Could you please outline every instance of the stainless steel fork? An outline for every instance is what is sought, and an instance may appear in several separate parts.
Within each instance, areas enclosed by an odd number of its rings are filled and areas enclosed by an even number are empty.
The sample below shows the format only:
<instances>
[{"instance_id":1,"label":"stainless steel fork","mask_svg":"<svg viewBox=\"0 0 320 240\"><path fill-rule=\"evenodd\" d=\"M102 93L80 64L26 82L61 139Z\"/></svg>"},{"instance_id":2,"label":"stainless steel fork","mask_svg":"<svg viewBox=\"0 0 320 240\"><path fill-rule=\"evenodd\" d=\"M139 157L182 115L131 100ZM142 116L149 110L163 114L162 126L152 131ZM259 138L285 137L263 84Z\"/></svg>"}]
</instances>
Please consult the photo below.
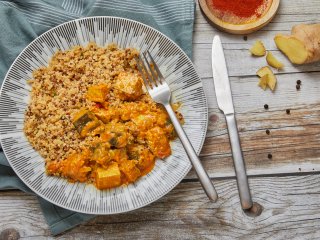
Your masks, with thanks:
<instances>
[{"instance_id":1,"label":"stainless steel fork","mask_svg":"<svg viewBox=\"0 0 320 240\"><path fill-rule=\"evenodd\" d=\"M140 56L136 58L138 68L141 74L144 81L145 86L150 95L154 101L161 104L165 107L172 122L175 128L177 134L180 139L185 150L195 170L202 186L210 200L215 201L217 200L218 196L213 184L208 175L192 146L190 141L185 133L170 104L171 92L169 87L149 51L147 51L143 54L144 60L143 60L140 54Z\"/></svg>"}]
</instances>

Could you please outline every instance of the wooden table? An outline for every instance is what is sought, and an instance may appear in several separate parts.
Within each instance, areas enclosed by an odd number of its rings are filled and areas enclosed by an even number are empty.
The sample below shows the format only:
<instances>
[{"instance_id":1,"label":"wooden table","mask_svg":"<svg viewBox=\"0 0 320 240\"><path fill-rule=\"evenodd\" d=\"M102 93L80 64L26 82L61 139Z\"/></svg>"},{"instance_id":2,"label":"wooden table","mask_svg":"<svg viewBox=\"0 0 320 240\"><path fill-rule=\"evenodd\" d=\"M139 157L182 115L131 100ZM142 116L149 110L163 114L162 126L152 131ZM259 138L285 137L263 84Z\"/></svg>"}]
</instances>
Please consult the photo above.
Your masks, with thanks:
<instances>
[{"instance_id":1,"label":"wooden table","mask_svg":"<svg viewBox=\"0 0 320 240\"><path fill-rule=\"evenodd\" d=\"M201 154L203 162L214 182L220 197L218 203L209 203L193 171L169 194L151 205L126 214L98 217L91 221L59 236L62 239L228 239L236 238L245 239L320 239L320 233L320 103L320 63L295 67L277 50L272 37L279 32L287 33L294 24L320 22L320 0L302 0L298 1L282 0L278 14L270 24L262 30L247 37L231 35L219 32L206 22L197 6L193 45L194 49L193 60L205 86L209 104L209 126L206 141ZM241 210L232 163L229 142L224 119L216 106L211 71L211 42L214 34L221 35L228 65L239 130L253 199L263 207L261 215L254 217L248 216ZM0 191L0 233L7 229L15 229L21 237L32 239L47 238L51 237L36 198L18 191ZM268 49L285 63L285 69L277 74L278 82L277 90L273 93L261 90L257 85L258 79L254 73L266 63L264 58L252 58L247 50L255 39L262 39ZM302 82L301 91L296 91L296 82L299 78ZM270 109L264 110L264 104L268 104ZM266 129L270 129L270 135L266 134ZM286 114L286 109L290 109L290 114ZM272 154L272 158L268 159L268 154Z\"/></svg>"}]
</instances>

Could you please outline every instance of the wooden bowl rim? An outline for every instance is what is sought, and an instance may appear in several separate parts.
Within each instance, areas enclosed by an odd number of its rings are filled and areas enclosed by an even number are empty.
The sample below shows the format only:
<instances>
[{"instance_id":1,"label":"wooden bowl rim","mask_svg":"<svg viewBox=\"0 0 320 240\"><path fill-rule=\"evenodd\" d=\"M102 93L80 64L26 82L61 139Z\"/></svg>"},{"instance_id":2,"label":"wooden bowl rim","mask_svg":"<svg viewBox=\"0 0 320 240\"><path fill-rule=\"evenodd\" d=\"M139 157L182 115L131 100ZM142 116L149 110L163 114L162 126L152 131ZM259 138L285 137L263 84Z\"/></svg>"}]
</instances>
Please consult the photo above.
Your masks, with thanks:
<instances>
[{"instance_id":1,"label":"wooden bowl rim","mask_svg":"<svg viewBox=\"0 0 320 240\"><path fill-rule=\"evenodd\" d=\"M211 21L214 25L223 30L227 32L238 34L250 33L259 30L271 21L275 15L278 9L280 4L280 0L272 0L271 6L270 7L266 13L260 18L256 21L251 22L243 24L234 24L226 22L223 21L214 15L209 8L208 3L207 5L207 0L199 0L199 4L204 14L205 14L209 21Z\"/></svg>"}]
</instances>

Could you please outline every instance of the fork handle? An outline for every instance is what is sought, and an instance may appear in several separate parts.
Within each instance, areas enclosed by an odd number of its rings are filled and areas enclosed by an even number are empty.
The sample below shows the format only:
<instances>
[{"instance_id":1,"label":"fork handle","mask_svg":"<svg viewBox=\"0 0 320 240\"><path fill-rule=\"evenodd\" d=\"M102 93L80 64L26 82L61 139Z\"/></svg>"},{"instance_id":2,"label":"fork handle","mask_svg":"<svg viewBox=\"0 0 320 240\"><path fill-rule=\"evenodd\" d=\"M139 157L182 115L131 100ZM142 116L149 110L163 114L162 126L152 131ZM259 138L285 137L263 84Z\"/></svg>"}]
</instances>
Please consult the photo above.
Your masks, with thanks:
<instances>
[{"instance_id":1,"label":"fork handle","mask_svg":"<svg viewBox=\"0 0 320 240\"><path fill-rule=\"evenodd\" d=\"M170 104L166 104L165 107L174 126L177 134L178 135L187 154L194 168L202 186L209 199L213 201L216 201L218 197L217 193L214 187L212 182L209 177L201 162L196 153L191 143L183 129L172 108Z\"/></svg>"}]
</instances>

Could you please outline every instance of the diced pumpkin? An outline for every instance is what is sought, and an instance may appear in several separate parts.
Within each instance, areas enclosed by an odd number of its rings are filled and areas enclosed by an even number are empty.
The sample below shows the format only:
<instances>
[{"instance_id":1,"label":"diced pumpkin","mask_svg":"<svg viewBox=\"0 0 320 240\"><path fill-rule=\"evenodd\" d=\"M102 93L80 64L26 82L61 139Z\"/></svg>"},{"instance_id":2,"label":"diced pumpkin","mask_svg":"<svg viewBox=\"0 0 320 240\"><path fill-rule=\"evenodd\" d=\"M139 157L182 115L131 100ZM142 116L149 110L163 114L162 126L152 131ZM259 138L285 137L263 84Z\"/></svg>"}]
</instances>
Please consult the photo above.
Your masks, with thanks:
<instances>
[{"instance_id":1,"label":"diced pumpkin","mask_svg":"<svg viewBox=\"0 0 320 240\"><path fill-rule=\"evenodd\" d=\"M87 93L86 98L91 101L96 102L103 103L106 99L107 95L109 91L109 89L107 85L103 84L99 85L97 85L91 86L89 87Z\"/></svg>"},{"instance_id":2,"label":"diced pumpkin","mask_svg":"<svg viewBox=\"0 0 320 240\"><path fill-rule=\"evenodd\" d=\"M134 159L138 161L137 166L141 172L141 175L144 175L148 173L153 169L155 162L155 156L151 153L152 152L148 149L144 147L146 146L135 144L128 146L128 153L129 159Z\"/></svg>"},{"instance_id":3,"label":"diced pumpkin","mask_svg":"<svg viewBox=\"0 0 320 240\"><path fill-rule=\"evenodd\" d=\"M169 118L167 113L165 109L162 110L162 109L156 113L154 113L154 116L157 121L156 120L156 124L160 126L161 127L163 127L167 125L168 119Z\"/></svg>"},{"instance_id":4,"label":"diced pumpkin","mask_svg":"<svg viewBox=\"0 0 320 240\"><path fill-rule=\"evenodd\" d=\"M114 117L111 111L109 111L103 108L93 108L92 111L96 116L96 117L104 123L109 123L112 118Z\"/></svg>"},{"instance_id":5,"label":"diced pumpkin","mask_svg":"<svg viewBox=\"0 0 320 240\"><path fill-rule=\"evenodd\" d=\"M73 124L80 135L81 137L85 137L96 128L100 125L100 123L93 113L85 109L82 109L74 115L73 120Z\"/></svg>"},{"instance_id":6,"label":"diced pumpkin","mask_svg":"<svg viewBox=\"0 0 320 240\"><path fill-rule=\"evenodd\" d=\"M136 160L138 161L137 166L141 171L148 170L149 167L154 165L155 159L155 157L145 146L137 144L132 144L127 147L128 155L129 159L132 160Z\"/></svg>"},{"instance_id":7,"label":"diced pumpkin","mask_svg":"<svg viewBox=\"0 0 320 240\"><path fill-rule=\"evenodd\" d=\"M122 149L112 149L109 151L110 159L112 159L114 161L118 162L119 164L127 160L128 158L127 153L125 148L120 148Z\"/></svg>"},{"instance_id":8,"label":"diced pumpkin","mask_svg":"<svg viewBox=\"0 0 320 240\"><path fill-rule=\"evenodd\" d=\"M127 147L128 156L130 160L139 160L140 156L140 152L141 154L142 150L144 147L143 145L133 144L128 146Z\"/></svg>"},{"instance_id":9,"label":"diced pumpkin","mask_svg":"<svg viewBox=\"0 0 320 240\"><path fill-rule=\"evenodd\" d=\"M99 122L95 120L96 121L92 121L85 125L82 130L80 134L82 138L83 137L88 136L92 131L100 125L100 123Z\"/></svg>"},{"instance_id":10,"label":"diced pumpkin","mask_svg":"<svg viewBox=\"0 0 320 240\"><path fill-rule=\"evenodd\" d=\"M141 176L141 172L140 171L137 167L136 165L136 161L132 160L129 160L125 161L120 164L120 168L121 172L123 172L126 177L129 183L130 182L134 182L137 178Z\"/></svg>"},{"instance_id":11,"label":"diced pumpkin","mask_svg":"<svg viewBox=\"0 0 320 240\"><path fill-rule=\"evenodd\" d=\"M157 121L156 117L150 114L142 114L133 118L132 121L137 125L140 130L140 131L144 131L153 127L154 123Z\"/></svg>"},{"instance_id":12,"label":"diced pumpkin","mask_svg":"<svg viewBox=\"0 0 320 240\"><path fill-rule=\"evenodd\" d=\"M102 133L101 134L100 136L102 141L105 141L109 143L111 147L120 148L122 148L126 146L127 145L127 141L129 136L128 133L124 132L120 132L106 131Z\"/></svg>"},{"instance_id":13,"label":"diced pumpkin","mask_svg":"<svg viewBox=\"0 0 320 240\"><path fill-rule=\"evenodd\" d=\"M147 143L152 153L156 156L163 159L171 154L171 150L169 142L169 140L166 136L166 135L165 131L161 128L157 126L147 131L146 136Z\"/></svg>"},{"instance_id":14,"label":"diced pumpkin","mask_svg":"<svg viewBox=\"0 0 320 240\"><path fill-rule=\"evenodd\" d=\"M89 112L85 109L81 109L74 115L73 120L73 124L78 132L80 133L81 132L83 127L89 122L93 120L89 115Z\"/></svg>"},{"instance_id":15,"label":"diced pumpkin","mask_svg":"<svg viewBox=\"0 0 320 240\"><path fill-rule=\"evenodd\" d=\"M93 130L91 131L90 135L93 136L98 136L102 134L104 131L105 133L105 126L102 124L100 125Z\"/></svg>"},{"instance_id":16,"label":"diced pumpkin","mask_svg":"<svg viewBox=\"0 0 320 240\"><path fill-rule=\"evenodd\" d=\"M108 142L113 147L118 148L122 148L126 146L129 137L129 133L128 133L124 124L120 123L111 123L113 124L106 125L106 129L105 132L100 135L102 140Z\"/></svg>"},{"instance_id":17,"label":"diced pumpkin","mask_svg":"<svg viewBox=\"0 0 320 240\"><path fill-rule=\"evenodd\" d=\"M110 160L109 148L109 144L105 143L100 143L94 148L93 153L91 159L91 160L95 161L101 165L103 166L107 165Z\"/></svg>"},{"instance_id":18,"label":"diced pumpkin","mask_svg":"<svg viewBox=\"0 0 320 240\"><path fill-rule=\"evenodd\" d=\"M97 189L106 189L116 187L121 185L121 174L119 168L118 163L114 162L111 162L109 166L105 169L106 168L98 168L96 171L95 181Z\"/></svg>"},{"instance_id":19,"label":"diced pumpkin","mask_svg":"<svg viewBox=\"0 0 320 240\"><path fill-rule=\"evenodd\" d=\"M76 153L71 155L60 163L60 174L64 177L68 178L70 181L75 182L75 181L84 182L87 180L87 176L92 169L86 165L88 162L91 154L89 150L85 149L82 153Z\"/></svg>"}]
</instances>

